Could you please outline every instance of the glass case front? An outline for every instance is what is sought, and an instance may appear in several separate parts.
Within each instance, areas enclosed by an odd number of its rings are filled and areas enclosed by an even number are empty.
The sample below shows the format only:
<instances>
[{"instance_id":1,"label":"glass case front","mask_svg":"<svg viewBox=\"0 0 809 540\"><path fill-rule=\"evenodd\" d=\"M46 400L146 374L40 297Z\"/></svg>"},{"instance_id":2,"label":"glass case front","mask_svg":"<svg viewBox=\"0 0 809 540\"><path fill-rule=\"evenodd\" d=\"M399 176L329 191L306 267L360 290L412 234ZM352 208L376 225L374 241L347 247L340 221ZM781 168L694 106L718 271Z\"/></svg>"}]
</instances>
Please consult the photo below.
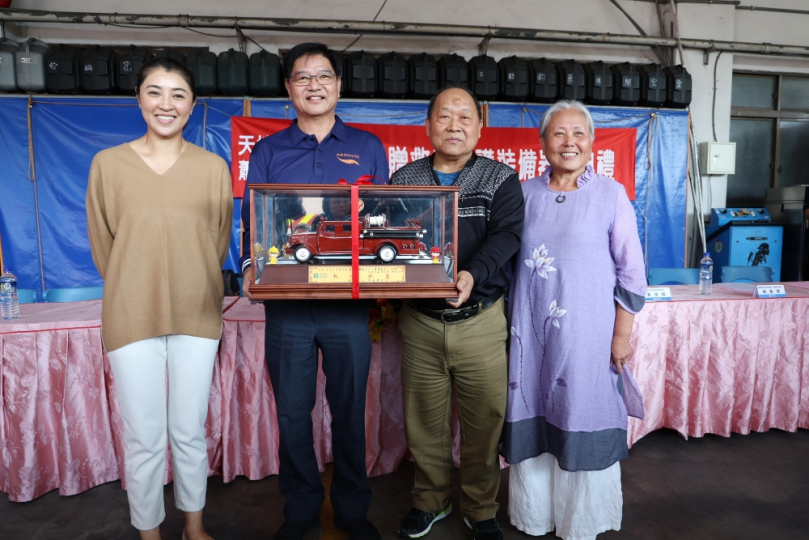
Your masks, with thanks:
<instances>
[{"instance_id":1,"label":"glass case front","mask_svg":"<svg viewBox=\"0 0 809 540\"><path fill-rule=\"evenodd\" d=\"M251 184L251 255L255 278L250 291L256 299L355 298L447 298L455 296L458 188L434 186L318 185ZM356 201L356 214L352 216L352 200Z\"/></svg>"}]
</instances>

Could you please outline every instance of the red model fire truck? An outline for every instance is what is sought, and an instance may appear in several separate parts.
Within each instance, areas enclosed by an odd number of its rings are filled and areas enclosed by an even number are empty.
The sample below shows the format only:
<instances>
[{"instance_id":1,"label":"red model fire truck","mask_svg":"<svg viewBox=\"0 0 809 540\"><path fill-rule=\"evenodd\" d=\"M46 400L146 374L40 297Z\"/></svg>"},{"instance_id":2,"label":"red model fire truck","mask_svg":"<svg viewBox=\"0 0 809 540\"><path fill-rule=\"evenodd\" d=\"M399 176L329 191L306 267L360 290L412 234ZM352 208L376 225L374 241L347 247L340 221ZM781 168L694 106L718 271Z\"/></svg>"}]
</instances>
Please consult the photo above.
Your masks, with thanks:
<instances>
[{"instance_id":1,"label":"red model fire truck","mask_svg":"<svg viewBox=\"0 0 809 540\"><path fill-rule=\"evenodd\" d=\"M375 258L385 263L393 262L398 256L427 256L426 248L421 241L426 231L421 229L418 219L408 219L403 227L391 227L385 215L365 216L355 223L359 229L359 257L364 258ZM293 256L299 263L306 263L315 258L351 258L352 232L353 223L348 221L320 221L315 231L292 234L284 247L284 254Z\"/></svg>"}]
</instances>

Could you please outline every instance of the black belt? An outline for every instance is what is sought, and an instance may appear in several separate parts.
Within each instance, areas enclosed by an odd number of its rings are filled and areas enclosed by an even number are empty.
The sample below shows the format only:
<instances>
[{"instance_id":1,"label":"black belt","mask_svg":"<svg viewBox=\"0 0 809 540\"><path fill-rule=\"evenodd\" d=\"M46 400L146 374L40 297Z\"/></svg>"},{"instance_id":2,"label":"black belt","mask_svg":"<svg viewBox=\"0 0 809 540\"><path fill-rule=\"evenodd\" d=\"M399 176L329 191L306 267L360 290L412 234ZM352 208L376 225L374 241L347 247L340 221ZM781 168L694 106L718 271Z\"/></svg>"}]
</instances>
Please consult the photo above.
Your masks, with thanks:
<instances>
[{"instance_id":1,"label":"black belt","mask_svg":"<svg viewBox=\"0 0 809 540\"><path fill-rule=\"evenodd\" d=\"M469 320L494 304L503 296L503 290L499 290L474 305L459 309L432 310L422 307L415 303L412 304L415 309L426 316L439 320L445 323L452 323Z\"/></svg>"}]
</instances>

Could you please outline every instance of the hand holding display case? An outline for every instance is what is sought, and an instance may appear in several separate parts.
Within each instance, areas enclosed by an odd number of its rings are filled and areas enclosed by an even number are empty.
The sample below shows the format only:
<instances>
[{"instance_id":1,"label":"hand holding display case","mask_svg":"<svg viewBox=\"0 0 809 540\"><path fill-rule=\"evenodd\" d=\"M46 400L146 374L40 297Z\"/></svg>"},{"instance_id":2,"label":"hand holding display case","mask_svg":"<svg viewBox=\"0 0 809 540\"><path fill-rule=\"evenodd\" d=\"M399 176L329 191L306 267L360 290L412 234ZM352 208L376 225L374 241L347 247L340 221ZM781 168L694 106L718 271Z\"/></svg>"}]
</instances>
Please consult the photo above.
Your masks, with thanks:
<instances>
[{"instance_id":1,"label":"hand holding display case","mask_svg":"<svg viewBox=\"0 0 809 540\"><path fill-rule=\"evenodd\" d=\"M382 298L455 298L457 227L458 187L431 186L251 184L251 253L254 281L250 286L251 295L256 300Z\"/></svg>"}]
</instances>

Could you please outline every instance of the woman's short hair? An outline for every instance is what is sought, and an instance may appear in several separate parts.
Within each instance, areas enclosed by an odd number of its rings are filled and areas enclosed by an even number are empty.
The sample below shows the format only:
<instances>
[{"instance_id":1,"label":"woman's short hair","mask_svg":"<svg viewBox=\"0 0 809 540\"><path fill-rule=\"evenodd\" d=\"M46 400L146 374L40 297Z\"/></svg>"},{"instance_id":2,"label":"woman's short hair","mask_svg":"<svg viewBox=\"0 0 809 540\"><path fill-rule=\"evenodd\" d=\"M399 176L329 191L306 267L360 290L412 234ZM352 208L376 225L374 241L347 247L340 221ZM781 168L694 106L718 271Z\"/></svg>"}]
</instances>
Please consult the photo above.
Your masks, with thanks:
<instances>
[{"instance_id":1,"label":"woman's short hair","mask_svg":"<svg viewBox=\"0 0 809 540\"><path fill-rule=\"evenodd\" d=\"M550 123L552 116L559 112L565 110L573 109L580 112L585 116L589 129L591 140L595 140L595 127L593 119L587 107L581 102L574 100L560 100L552 105L543 115L540 125L540 138L544 140L547 127Z\"/></svg>"},{"instance_id":2,"label":"woman's short hair","mask_svg":"<svg viewBox=\"0 0 809 540\"><path fill-rule=\"evenodd\" d=\"M162 69L169 73L173 72L179 74L188 85L192 98L192 100L196 100L195 81L193 72L183 63L173 58L165 56L156 56L146 61L136 75L136 84L135 91L138 95L146 78L153 72L159 69Z\"/></svg>"}]
</instances>

